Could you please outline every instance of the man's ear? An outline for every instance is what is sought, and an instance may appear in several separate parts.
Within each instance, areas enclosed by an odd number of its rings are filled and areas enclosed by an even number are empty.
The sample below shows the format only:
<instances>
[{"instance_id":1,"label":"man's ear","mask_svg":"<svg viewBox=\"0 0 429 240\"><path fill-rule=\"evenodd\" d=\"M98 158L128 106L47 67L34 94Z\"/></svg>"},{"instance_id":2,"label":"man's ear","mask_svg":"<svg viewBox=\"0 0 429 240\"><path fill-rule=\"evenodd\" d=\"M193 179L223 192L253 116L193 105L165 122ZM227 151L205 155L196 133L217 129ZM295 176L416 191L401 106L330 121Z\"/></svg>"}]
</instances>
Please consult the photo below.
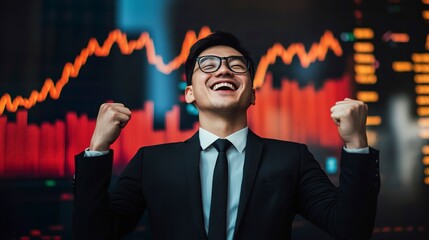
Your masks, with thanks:
<instances>
[{"instance_id":1,"label":"man's ear","mask_svg":"<svg viewBox=\"0 0 429 240\"><path fill-rule=\"evenodd\" d=\"M190 85L185 88L185 99L186 103L193 103L195 102L195 98L193 93L193 89L192 85Z\"/></svg>"},{"instance_id":2,"label":"man's ear","mask_svg":"<svg viewBox=\"0 0 429 240\"><path fill-rule=\"evenodd\" d=\"M252 88L252 94L250 103L251 105L255 105L256 99L256 95L255 90L256 89Z\"/></svg>"}]
</instances>

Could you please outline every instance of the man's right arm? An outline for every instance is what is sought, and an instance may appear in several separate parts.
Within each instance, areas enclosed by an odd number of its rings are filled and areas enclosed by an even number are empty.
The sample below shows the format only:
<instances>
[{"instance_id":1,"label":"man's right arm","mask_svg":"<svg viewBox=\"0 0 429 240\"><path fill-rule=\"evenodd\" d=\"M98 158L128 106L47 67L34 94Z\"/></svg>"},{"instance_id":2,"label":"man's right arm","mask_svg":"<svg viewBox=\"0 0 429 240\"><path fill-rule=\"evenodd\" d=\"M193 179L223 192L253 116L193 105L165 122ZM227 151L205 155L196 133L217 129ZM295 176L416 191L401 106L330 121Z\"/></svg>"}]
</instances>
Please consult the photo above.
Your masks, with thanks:
<instances>
[{"instance_id":1,"label":"man's right arm","mask_svg":"<svg viewBox=\"0 0 429 240\"><path fill-rule=\"evenodd\" d=\"M89 148L75 157L75 163L76 169L74 179L74 195L73 224L75 239L116 239L130 231L134 228L143 211L142 203L140 209L133 208L130 214L123 210L128 208L128 206L118 206L109 194L108 190L111 180L113 153L110 149L110 145L114 143L118 137L123 127L125 127L131 116L131 111L122 104L118 103L106 103L101 105L97 118L96 126L92 136ZM128 189L138 189L140 176L139 175L126 177L132 181L125 181L125 190L124 197L129 197L129 195L136 195L136 200L140 200L141 192L135 191L128 191Z\"/></svg>"},{"instance_id":2,"label":"man's right arm","mask_svg":"<svg viewBox=\"0 0 429 240\"><path fill-rule=\"evenodd\" d=\"M85 157L83 152L75 157L76 166L74 191L75 195L73 213L73 227L75 239L119 239L134 229L144 211L145 205L142 193L141 186L142 151L139 151L129 164L117 182L115 188L114 195L108 193L108 189L111 181L111 175L113 155L113 150L106 155L91 157Z\"/></svg>"}]
</instances>

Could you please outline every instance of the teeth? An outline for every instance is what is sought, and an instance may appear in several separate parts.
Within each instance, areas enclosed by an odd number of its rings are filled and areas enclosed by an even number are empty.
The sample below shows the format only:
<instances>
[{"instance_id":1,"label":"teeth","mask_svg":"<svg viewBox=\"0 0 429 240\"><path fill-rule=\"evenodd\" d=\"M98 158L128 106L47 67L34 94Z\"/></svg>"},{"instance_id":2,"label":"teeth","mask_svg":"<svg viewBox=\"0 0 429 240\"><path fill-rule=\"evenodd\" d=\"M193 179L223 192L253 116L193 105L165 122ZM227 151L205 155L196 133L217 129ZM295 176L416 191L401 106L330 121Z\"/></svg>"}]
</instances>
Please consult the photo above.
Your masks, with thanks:
<instances>
[{"instance_id":1,"label":"teeth","mask_svg":"<svg viewBox=\"0 0 429 240\"><path fill-rule=\"evenodd\" d=\"M221 83L215 84L212 88L212 90L216 91L218 89L222 87L226 87L230 88L230 89L235 91L236 90L234 85L230 83L223 82Z\"/></svg>"}]
</instances>

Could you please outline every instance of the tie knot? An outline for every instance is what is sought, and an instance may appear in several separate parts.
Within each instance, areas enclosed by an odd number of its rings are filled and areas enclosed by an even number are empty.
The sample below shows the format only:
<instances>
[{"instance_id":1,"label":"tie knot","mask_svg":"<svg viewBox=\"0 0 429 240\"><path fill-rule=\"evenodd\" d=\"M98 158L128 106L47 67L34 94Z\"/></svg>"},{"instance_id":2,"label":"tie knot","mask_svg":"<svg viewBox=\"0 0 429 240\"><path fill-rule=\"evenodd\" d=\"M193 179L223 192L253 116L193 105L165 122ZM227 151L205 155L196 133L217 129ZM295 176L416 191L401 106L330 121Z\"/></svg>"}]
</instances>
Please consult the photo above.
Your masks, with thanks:
<instances>
[{"instance_id":1,"label":"tie knot","mask_svg":"<svg viewBox=\"0 0 429 240\"><path fill-rule=\"evenodd\" d=\"M215 147L218 152L226 152L227 150L232 144L229 140L225 139L217 139L212 145Z\"/></svg>"}]
</instances>

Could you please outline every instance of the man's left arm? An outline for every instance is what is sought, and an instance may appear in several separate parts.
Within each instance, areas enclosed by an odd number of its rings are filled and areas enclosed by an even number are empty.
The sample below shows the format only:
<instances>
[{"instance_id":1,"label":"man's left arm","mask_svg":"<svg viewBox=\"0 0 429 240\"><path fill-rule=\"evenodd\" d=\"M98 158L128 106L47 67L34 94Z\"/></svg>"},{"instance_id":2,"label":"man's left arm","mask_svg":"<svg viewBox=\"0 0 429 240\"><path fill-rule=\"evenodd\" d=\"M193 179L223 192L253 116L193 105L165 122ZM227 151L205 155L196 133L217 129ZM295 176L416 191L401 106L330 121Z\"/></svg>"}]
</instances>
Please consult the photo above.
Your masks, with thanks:
<instances>
[{"instance_id":1,"label":"man's left arm","mask_svg":"<svg viewBox=\"0 0 429 240\"><path fill-rule=\"evenodd\" d=\"M350 99L346 99L337 103L331 110L331 117L337 125L339 133L345 144L341 154L341 167L339 183L339 188L334 187L313 157L306 148L302 152L300 196L300 213L309 220L328 232L337 239L369 239L372 233L376 212L377 200L380 187L379 164L379 155L378 151L368 146L366 134L366 125L367 105L362 102Z\"/></svg>"},{"instance_id":2,"label":"man's left arm","mask_svg":"<svg viewBox=\"0 0 429 240\"><path fill-rule=\"evenodd\" d=\"M351 219L352 223L343 222L348 226L353 225L357 228L366 226L366 229L373 227L376 211L377 199L380 187L379 164L379 152L369 147L366 132L366 125L368 106L361 101L346 98L342 101L338 101L331 109L331 116L338 128L338 132L345 145L342 151L341 158L340 193L344 194L348 199L347 208L352 208L359 209L359 213L350 209L342 212L341 214L354 213ZM346 215L339 218L347 219Z\"/></svg>"},{"instance_id":3,"label":"man's left arm","mask_svg":"<svg viewBox=\"0 0 429 240\"><path fill-rule=\"evenodd\" d=\"M352 237L359 233L363 234L362 237L369 237L372 235L376 214L378 196L380 189L379 158L379 151L369 147L369 153L353 153L347 152L344 148L341 154L341 169L339 183L339 193L343 195L342 201L339 204L342 211L337 212L337 217L343 220L337 222L337 227L340 228L348 229L349 235L347 239L367 239L365 238L358 238Z\"/></svg>"},{"instance_id":4,"label":"man's left arm","mask_svg":"<svg viewBox=\"0 0 429 240\"><path fill-rule=\"evenodd\" d=\"M300 184L298 199L298 212L311 222L323 229L336 239L354 239L359 240L370 239L373 229L376 213L377 200L380 187L380 181L378 163L378 151L369 147L369 153L351 153L347 152L343 149L341 155L341 167L339 183L338 189L331 183L328 177L306 147L303 147L301 151Z\"/></svg>"}]
</instances>

